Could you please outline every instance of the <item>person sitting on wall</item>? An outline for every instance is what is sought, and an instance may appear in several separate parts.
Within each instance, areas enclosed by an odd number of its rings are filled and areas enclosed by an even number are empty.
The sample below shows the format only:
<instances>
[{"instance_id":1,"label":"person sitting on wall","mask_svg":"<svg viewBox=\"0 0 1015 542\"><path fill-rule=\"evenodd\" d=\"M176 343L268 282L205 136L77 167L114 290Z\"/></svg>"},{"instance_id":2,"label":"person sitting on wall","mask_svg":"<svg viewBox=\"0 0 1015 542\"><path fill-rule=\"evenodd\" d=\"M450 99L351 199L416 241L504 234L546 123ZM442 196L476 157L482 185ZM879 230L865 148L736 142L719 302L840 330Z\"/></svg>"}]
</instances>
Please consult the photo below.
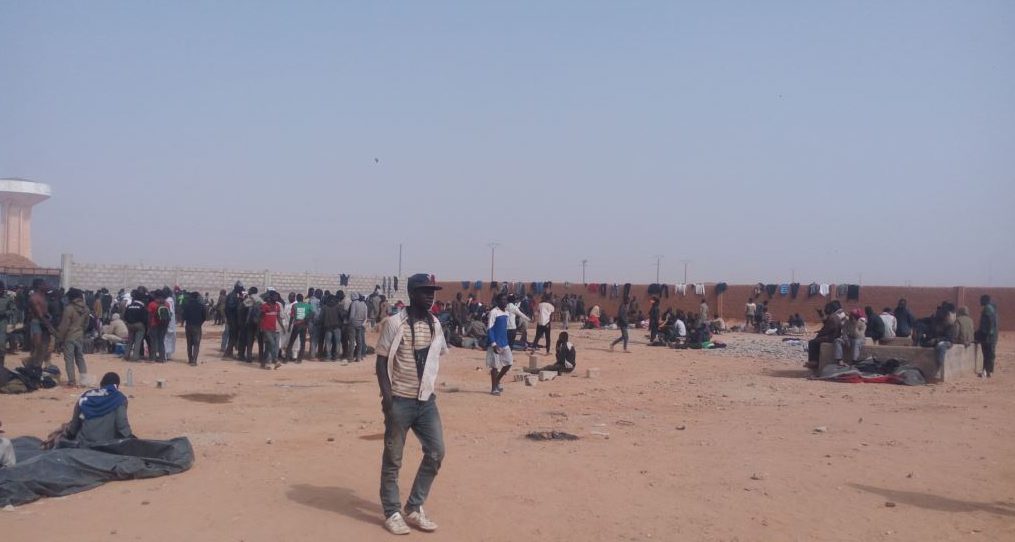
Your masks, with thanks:
<instances>
[{"instance_id":1,"label":"person sitting on wall","mask_svg":"<svg viewBox=\"0 0 1015 542\"><path fill-rule=\"evenodd\" d=\"M817 369L820 356L820 345L826 343L832 343L840 337L844 320L845 314L838 301L833 301L825 305L823 309L818 311L823 321L823 325L814 338L808 342L808 360L804 367L813 369Z\"/></svg>"}]
</instances>

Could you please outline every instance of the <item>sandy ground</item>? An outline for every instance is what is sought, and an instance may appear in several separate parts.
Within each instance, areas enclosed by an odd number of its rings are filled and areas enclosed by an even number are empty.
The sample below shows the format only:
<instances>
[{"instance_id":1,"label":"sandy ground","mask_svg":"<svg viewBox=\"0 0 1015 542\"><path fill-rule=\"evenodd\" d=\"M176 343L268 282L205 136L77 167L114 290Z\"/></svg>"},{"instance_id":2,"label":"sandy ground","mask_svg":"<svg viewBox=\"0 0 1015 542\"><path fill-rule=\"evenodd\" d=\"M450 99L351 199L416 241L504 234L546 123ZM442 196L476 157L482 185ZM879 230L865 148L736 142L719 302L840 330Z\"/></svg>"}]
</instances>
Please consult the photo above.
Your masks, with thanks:
<instances>
[{"instance_id":1,"label":"sandy ground","mask_svg":"<svg viewBox=\"0 0 1015 542\"><path fill-rule=\"evenodd\" d=\"M470 541L493 540L1015 540L1015 433L1010 424L1015 405L1015 335L1003 335L996 377L922 387L824 383L805 380L798 361L717 356L713 353L648 348L637 331L631 355L606 351L615 332L578 332L579 372L599 367L601 378L566 377L532 387L508 382L503 397L490 397L482 352L456 349L445 359L439 381L460 391L439 394L448 453L426 509L441 526L437 534L412 533L410 539ZM43 500L0 515L3 540L110 540L197 540L218 541L385 540L377 494L383 428L372 363L341 365L310 362L269 372L217 359L211 327L200 366L135 364L129 416L136 433L147 438L190 437L198 457L193 469L176 477L114 483L70 497ZM43 435L68 418L76 393L61 388L22 396L0 396L0 416L8 435ZM575 442L530 442L522 437L531 430L564 430L583 437ZM402 491L406 493L420 458L418 443L410 436L402 474ZM92 374L127 369L124 361L96 354L88 359ZM181 398L188 393L229 394L228 403L214 404ZM731 343L757 339L730 333L721 339ZM165 390L153 386L158 377L169 381ZM183 357L182 332L176 358Z\"/></svg>"}]
</instances>

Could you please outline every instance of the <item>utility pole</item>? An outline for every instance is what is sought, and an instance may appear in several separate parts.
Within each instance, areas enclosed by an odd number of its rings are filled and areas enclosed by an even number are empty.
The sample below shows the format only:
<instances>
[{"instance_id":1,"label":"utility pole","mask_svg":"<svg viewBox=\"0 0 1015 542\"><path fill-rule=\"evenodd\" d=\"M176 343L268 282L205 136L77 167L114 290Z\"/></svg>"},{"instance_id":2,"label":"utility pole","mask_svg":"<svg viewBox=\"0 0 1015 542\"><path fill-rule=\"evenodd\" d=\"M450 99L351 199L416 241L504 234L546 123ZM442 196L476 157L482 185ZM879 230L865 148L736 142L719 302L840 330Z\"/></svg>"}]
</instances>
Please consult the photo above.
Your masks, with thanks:
<instances>
[{"instance_id":1,"label":"utility pole","mask_svg":"<svg viewBox=\"0 0 1015 542\"><path fill-rule=\"evenodd\" d=\"M581 259L582 274L582 284L587 284L586 277L586 270L588 262L587 258L582 260Z\"/></svg>"},{"instance_id":2,"label":"utility pole","mask_svg":"<svg viewBox=\"0 0 1015 542\"><path fill-rule=\"evenodd\" d=\"M398 263L398 277L402 277L402 264L403 248L403 244L399 242Z\"/></svg>"},{"instance_id":3,"label":"utility pole","mask_svg":"<svg viewBox=\"0 0 1015 542\"><path fill-rule=\"evenodd\" d=\"M795 275L795 268L792 268L791 271L791 283L795 283L796 282Z\"/></svg>"},{"instance_id":4,"label":"utility pole","mask_svg":"<svg viewBox=\"0 0 1015 542\"><path fill-rule=\"evenodd\" d=\"M495 274L495 252L496 248L500 246L500 243L496 242L491 242L487 245L491 250L491 272L490 283L494 282Z\"/></svg>"},{"instance_id":5,"label":"utility pole","mask_svg":"<svg viewBox=\"0 0 1015 542\"><path fill-rule=\"evenodd\" d=\"M656 283L659 283L660 279L660 272L662 255L658 255L654 256L656 260Z\"/></svg>"},{"instance_id":6,"label":"utility pole","mask_svg":"<svg viewBox=\"0 0 1015 542\"><path fill-rule=\"evenodd\" d=\"M687 259L681 260L684 266L683 284L687 284L688 280L688 267L691 262L691 260Z\"/></svg>"}]
</instances>

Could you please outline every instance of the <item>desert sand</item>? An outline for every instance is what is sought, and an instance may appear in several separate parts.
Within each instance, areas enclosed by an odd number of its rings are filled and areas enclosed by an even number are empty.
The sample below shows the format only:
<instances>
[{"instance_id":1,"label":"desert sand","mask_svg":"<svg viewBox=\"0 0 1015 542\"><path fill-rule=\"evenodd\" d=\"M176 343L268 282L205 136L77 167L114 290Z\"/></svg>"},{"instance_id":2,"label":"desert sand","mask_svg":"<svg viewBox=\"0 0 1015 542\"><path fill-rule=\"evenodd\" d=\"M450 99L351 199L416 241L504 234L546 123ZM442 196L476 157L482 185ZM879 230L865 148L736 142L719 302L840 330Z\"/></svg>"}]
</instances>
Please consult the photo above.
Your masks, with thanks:
<instances>
[{"instance_id":1,"label":"desert sand","mask_svg":"<svg viewBox=\"0 0 1015 542\"><path fill-rule=\"evenodd\" d=\"M482 351L454 349L441 366L439 399L448 453L425 509L441 527L435 535L415 532L403 539L471 541L644 540L845 540L1015 540L1015 435L1010 417L1015 410L1015 334L1002 334L996 376L921 387L810 382L801 368L805 353L791 349L785 356L734 356L646 347L642 331L632 331L632 354L612 353L606 348L616 331L583 331L572 334L578 350L578 374L535 385L508 381L503 397L490 396ZM310 361L269 371L218 358L218 329L207 324L200 366L187 367L181 331L174 363L127 363L107 355L88 355L90 374L133 369L134 386L127 388L133 431L144 438L190 437L197 457L194 468L178 476L113 483L68 497L47 499L0 513L3 540L248 541L393 540L384 530L377 496L383 427L372 361L344 366ZM68 418L77 392L61 388L17 396L0 396L0 416L7 436L44 435ZM418 442L409 437L401 476L403 499L420 458ZM575 442L532 442L523 437L527 432L556 429L581 436ZM778 350L780 340L732 333L719 338L732 345L761 340ZM586 368L599 368L599 378L584 378ZM517 355L516 368L528 363L525 355ZM156 389L156 379L166 379L167 387Z\"/></svg>"}]
</instances>

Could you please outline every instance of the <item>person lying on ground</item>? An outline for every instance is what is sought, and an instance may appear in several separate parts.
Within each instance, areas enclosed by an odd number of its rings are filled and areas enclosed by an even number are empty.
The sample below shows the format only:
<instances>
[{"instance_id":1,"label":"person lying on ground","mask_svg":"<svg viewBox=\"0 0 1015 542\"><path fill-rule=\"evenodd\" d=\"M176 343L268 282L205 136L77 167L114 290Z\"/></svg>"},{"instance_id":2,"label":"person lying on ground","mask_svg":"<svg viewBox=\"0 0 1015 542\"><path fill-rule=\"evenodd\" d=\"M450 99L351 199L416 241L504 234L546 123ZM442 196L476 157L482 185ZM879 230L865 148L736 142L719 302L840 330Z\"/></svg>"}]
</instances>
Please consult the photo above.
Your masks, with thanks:
<instances>
[{"instance_id":1,"label":"person lying on ground","mask_svg":"<svg viewBox=\"0 0 1015 542\"><path fill-rule=\"evenodd\" d=\"M55 447L89 447L96 444L127 438L135 438L127 417L127 397L119 391L120 379L116 372L108 372L103 377L98 388L88 390L81 395L75 405L71 420L52 433L42 445L46 450Z\"/></svg>"}]
</instances>

